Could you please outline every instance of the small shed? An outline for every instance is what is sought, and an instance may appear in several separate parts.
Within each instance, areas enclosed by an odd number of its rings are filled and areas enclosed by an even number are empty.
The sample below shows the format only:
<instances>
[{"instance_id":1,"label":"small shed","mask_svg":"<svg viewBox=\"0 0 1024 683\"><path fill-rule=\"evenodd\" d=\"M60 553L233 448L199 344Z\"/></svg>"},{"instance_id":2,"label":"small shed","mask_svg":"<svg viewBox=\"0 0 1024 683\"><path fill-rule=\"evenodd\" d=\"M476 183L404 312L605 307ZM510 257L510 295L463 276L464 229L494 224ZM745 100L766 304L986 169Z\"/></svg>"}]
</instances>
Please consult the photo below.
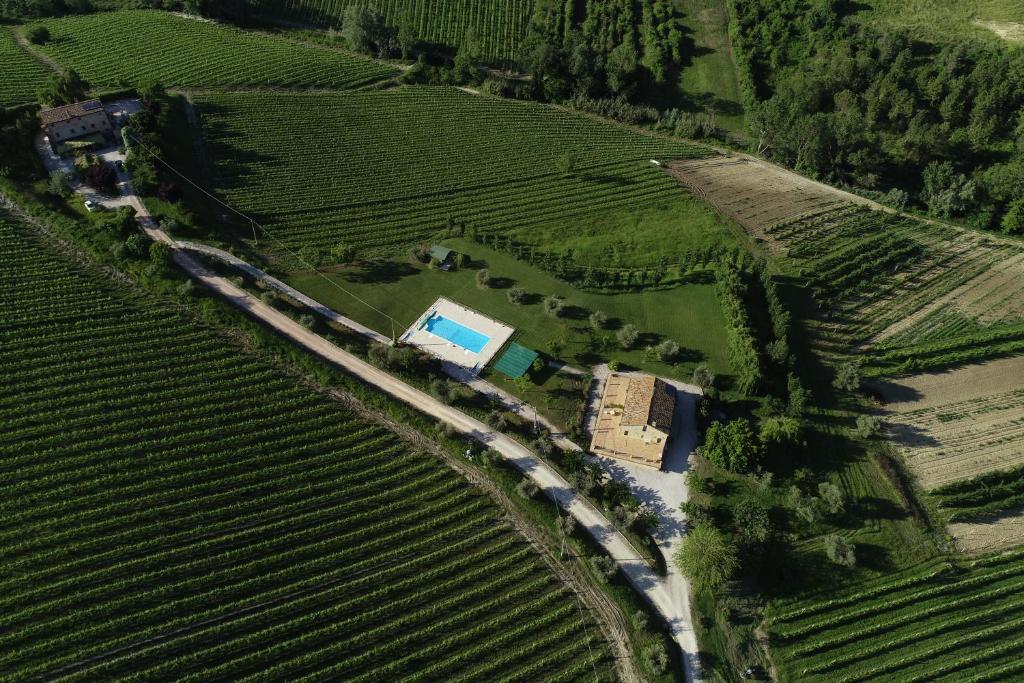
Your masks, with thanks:
<instances>
[{"instance_id":1,"label":"small shed","mask_svg":"<svg viewBox=\"0 0 1024 683\"><path fill-rule=\"evenodd\" d=\"M451 249L440 245L433 245L429 251L430 260L436 260L443 270L448 270L453 265L455 252Z\"/></svg>"},{"instance_id":2,"label":"small shed","mask_svg":"<svg viewBox=\"0 0 1024 683\"><path fill-rule=\"evenodd\" d=\"M494 366L496 370L501 372L510 378L516 379L524 375L530 368L535 359L538 357L538 353L528 348L513 342Z\"/></svg>"}]
</instances>

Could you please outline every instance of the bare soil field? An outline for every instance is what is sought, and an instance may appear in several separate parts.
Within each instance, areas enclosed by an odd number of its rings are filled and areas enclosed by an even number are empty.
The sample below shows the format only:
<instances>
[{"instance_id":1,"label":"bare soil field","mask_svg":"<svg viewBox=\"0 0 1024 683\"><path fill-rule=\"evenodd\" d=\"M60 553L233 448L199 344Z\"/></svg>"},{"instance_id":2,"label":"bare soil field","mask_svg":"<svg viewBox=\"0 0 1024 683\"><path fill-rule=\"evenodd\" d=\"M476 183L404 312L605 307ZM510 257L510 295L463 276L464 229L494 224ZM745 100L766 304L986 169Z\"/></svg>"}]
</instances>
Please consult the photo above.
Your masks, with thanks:
<instances>
[{"instance_id":1,"label":"bare soil field","mask_svg":"<svg viewBox=\"0 0 1024 683\"><path fill-rule=\"evenodd\" d=\"M898 381L880 382L874 386L889 400L885 412L890 440L900 451L922 487L928 490L949 482L970 478L986 472L1005 469L1024 463L1024 356L963 367L949 372L922 374Z\"/></svg>"},{"instance_id":2,"label":"bare soil field","mask_svg":"<svg viewBox=\"0 0 1024 683\"><path fill-rule=\"evenodd\" d=\"M721 211L742 225L753 235L770 243L774 242L764 231L769 227L808 214L835 208L855 197L805 178L782 168L743 156L721 156L711 158L671 162L668 166L669 172Z\"/></svg>"},{"instance_id":3,"label":"bare soil field","mask_svg":"<svg viewBox=\"0 0 1024 683\"><path fill-rule=\"evenodd\" d=\"M998 518L986 521L962 522L952 523L947 526L947 531L955 538L957 547L963 552L973 554L987 553L1018 545L1024 544L1024 510L1002 516Z\"/></svg>"}]
</instances>

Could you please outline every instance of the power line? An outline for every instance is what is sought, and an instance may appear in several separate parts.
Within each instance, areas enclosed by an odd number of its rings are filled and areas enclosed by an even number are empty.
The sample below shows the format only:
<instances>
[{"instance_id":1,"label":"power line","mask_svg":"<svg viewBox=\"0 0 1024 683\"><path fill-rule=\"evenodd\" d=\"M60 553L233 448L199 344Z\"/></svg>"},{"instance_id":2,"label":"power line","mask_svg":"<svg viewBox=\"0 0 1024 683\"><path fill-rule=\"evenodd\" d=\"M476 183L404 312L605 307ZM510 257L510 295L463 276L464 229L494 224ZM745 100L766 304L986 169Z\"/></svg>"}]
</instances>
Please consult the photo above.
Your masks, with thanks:
<instances>
[{"instance_id":1,"label":"power line","mask_svg":"<svg viewBox=\"0 0 1024 683\"><path fill-rule=\"evenodd\" d=\"M256 226L260 231L280 248L334 287L340 291L350 296L372 310L387 318L392 323L392 341L396 340L395 323L404 328L404 325L389 315L340 285L336 282L322 273L270 232L267 228L248 215L228 204L198 184L161 157L141 140L129 132L130 137L136 144L171 171L215 202L240 217L249 222L253 230L254 242L257 242L256 233Z\"/></svg>"}]
</instances>

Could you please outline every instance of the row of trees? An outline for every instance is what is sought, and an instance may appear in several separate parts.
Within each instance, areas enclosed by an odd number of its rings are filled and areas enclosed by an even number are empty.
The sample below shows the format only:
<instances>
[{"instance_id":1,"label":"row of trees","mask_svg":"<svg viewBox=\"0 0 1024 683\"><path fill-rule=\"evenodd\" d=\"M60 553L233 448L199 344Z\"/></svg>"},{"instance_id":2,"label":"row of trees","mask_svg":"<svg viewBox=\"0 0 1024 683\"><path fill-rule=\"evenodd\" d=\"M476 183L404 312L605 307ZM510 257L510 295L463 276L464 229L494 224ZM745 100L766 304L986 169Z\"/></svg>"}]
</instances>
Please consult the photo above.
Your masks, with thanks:
<instances>
[{"instance_id":1,"label":"row of trees","mask_svg":"<svg viewBox=\"0 0 1024 683\"><path fill-rule=\"evenodd\" d=\"M665 82L682 61L684 29L673 3L663 0L644 0L638 3L630 0L592 1L586 3L584 21L576 23L577 4L545 0L537 3L521 53L521 65L531 74L535 97L556 101L564 101L580 95L599 98L620 96L635 100L646 83L657 84Z\"/></svg>"},{"instance_id":2,"label":"row of trees","mask_svg":"<svg viewBox=\"0 0 1024 683\"><path fill-rule=\"evenodd\" d=\"M849 18L855 6L842 0L736 0L732 33L745 88L751 130L766 156L821 179L874 192L898 209L915 204L940 217L970 217L977 226L1017 233L1024 231L1024 52L960 41L943 46L921 46L907 32L880 30Z\"/></svg>"}]
</instances>

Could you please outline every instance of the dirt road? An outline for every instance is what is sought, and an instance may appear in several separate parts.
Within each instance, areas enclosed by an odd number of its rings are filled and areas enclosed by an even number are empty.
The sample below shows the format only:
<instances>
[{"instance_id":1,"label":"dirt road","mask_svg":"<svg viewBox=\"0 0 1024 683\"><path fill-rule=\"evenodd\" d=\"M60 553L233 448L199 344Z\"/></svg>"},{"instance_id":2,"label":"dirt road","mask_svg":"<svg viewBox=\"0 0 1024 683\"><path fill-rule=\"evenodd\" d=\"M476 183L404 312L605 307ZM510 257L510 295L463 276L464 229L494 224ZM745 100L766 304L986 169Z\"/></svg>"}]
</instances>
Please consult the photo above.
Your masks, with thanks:
<instances>
[{"instance_id":1,"label":"dirt road","mask_svg":"<svg viewBox=\"0 0 1024 683\"><path fill-rule=\"evenodd\" d=\"M160 229L136 195L128 194L128 200L136 210L139 225L152 239L164 242L174 247L174 261L192 277L237 307L300 346L332 363L374 387L436 419L445 421L461 433L493 449L530 479L565 511L574 517L619 565L624 576L662 616L683 653L687 681L702 681L696 640L689 613L687 587L681 577L672 572L665 580L658 576L624 536L604 517L603 513L576 493L567 481L520 443L492 429L487 425L415 388L336 346L206 267L188 254ZM125 184L125 191L130 192L131 184Z\"/></svg>"}]
</instances>

